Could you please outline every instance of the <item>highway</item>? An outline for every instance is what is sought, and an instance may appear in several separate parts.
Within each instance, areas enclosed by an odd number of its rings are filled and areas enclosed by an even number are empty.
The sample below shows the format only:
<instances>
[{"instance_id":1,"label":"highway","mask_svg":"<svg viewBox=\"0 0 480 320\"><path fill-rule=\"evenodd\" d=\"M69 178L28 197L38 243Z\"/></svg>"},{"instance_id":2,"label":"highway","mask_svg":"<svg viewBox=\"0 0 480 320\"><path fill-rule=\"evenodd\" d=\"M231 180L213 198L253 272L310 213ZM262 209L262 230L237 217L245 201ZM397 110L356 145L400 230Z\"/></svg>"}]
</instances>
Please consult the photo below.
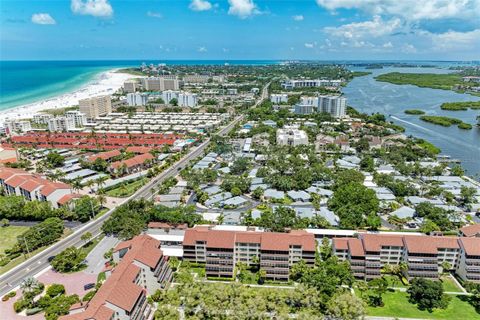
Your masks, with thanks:
<instances>
[{"instance_id":1,"label":"highway","mask_svg":"<svg viewBox=\"0 0 480 320\"><path fill-rule=\"evenodd\" d=\"M25 261L19 265L0 276L0 296L3 296L21 283L23 279L34 276L43 270L49 267L48 258L57 254L71 246L80 247L85 242L80 239L84 233L89 232L95 237L101 233L101 227L104 221L108 219L116 208L112 208L102 216L85 224L73 233ZM131 196L120 201L115 205L119 206L132 199L138 199L140 198L151 199L153 196L151 189L171 177L176 175L182 169L192 160L202 155L204 151L210 143L210 137L197 146L181 159L166 170L151 180L137 191ZM231 131L235 125L243 120L243 115L240 115L224 127L215 133L219 135L224 135ZM267 97L269 83L264 86L260 99L258 99L254 106L256 106Z\"/></svg>"}]
</instances>

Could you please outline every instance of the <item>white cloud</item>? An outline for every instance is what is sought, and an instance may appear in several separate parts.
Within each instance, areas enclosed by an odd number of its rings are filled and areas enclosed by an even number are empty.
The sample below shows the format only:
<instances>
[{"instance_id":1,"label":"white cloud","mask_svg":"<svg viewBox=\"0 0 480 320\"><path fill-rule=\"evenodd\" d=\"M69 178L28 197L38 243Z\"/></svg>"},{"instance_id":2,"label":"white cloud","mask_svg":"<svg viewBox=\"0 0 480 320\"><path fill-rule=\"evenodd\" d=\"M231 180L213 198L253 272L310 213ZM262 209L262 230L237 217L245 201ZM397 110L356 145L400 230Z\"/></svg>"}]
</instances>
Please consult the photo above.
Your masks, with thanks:
<instances>
[{"instance_id":1,"label":"white cloud","mask_svg":"<svg viewBox=\"0 0 480 320\"><path fill-rule=\"evenodd\" d=\"M225 53L231 51L227 48L222 48L222 51L225 52Z\"/></svg>"},{"instance_id":2,"label":"white cloud","mask_svg":"<svg viewBox=\"0 0 480 320\"><path fill-rule=\"evenodd\" d=\"M330 35L337 37L342 37L348 39L356 39L366 37L378 37L390 34L398 29L402 26L402 21L398 18L392 18L391 20L385 21L379 16L375 15L371 21L358 22L342 25L338 27L325 27L324 31Z\"/></svg>"},{"instance_id":3,"label":"white cloud","mask_svg":"<svg viewBox=\"0 0 480 320\"><path fill-rule=\"evenodd\" d=\"M295 21L302 21L304 20L304 16L302 15L296 15L292 16L292 19Z\"/></svg>"},{"instance_id":4,"label":"white cloud","mask_svg":"<svg viewBox=\"0 0 480 320\"><path fill-rule=\"evenodd\" d=\"M381 46L384 48L393 48L393 46L392 41L391 43L390 41L385 43Z\"/></svg>"},{"instance_id":5,"label":"white cloud","mask_svg":"<svg viewBox=\"0 0 480 320\"><path fill-rule=\"evenodd\" d=\"M73 13L83 15L91 15L95 17L111 17L113 14L113 9L108 0L71 0L71 9Z\"/></svg>"},{"instance_id":6,"label":"white cloud","mask_svg":"<svg viewBox=\"0 0 480 320\"><path fill-rule=\"evenodd\" d=\"M254 0L228 0L228 2L230 6L227 14L239 16L238 17L243 19L248 17L254 14L258 14L260 13L256 5L253 1Z\"/></svg>"},{"instance_id":7,"label":"white cloud","mask_svg":"<svg viewBox=\"0 0 480 320\"><path fill-rule=\"evenodd\" d=\"M314 48L315 44L313 43L306 43L303 45L307 48Z\"/></svg>"},{"instance_id":8,"label":"white cloud","mask_svg":"<svg viewBox=\"0 0 480 320\"><path fill-rule=\"evenodd\" d=\"M202 46L200 47L199 47L197 51L203 53L208 51L206 47Z\"/></svg>"},{"instance_id":9,"label":"white cloud","mask_svg":"<svg viewBox=\"0 0 480 320\"><path fill-rule=\"evenodd\" d=\"M50 14L46 13L37 13L32 15L31 20L33 23L43 25L52 25L56 24L56 21L55 20Z\"/></svg>"},{"instance_id":10,"label":"white cloud","mask_svg":"<svg viewBox=\"0 0 480 320\"><path fill-rule=\"evenodd\" d=\"M161 13L150 11L148 11L147 14L148 17L159 18L163 18L163 15Z\"/></svg>"},{"instance_id":11,"label":"white cloud","mask_svg":"<svg viewBox=\"0 0 480 320\"><path fill-rule=\"evenodd\" d=\"M208 1L204 0L192 0L189 6L190 9L196 11L207 11L211 9L212 8L212 4Z\"/></svg>"},{"instance_id":12,"label":"white cloud","mask_svg":"<svg viewBox=\"0 0 480 320\"><path fill-rule=\"evenodd\" d=\"M478 19L478 12L480 12L480 0L387 0L316 0L318 5L333 11L339 9L359 9L374 14L388 14L402 17L406 20L415 21L427 19L457 18L467 20L473 17Z\"/></svg>"},{"instance_id":13,"label":"white cloud","mask_svg":"<svg viewBox=\"0 0 480 320\"><path fill-rule=\"evenodd\" d=\"M476 47L480 49L480 29L476 29L471 31L465 32L448 31L444 33L437 34L426 32L422 34L431 38L434 49L442 51L447 50L472 50Z\"/></svg>"},{"instance_id":14,"label":"white cloud","mask_svg":"<svg viewBox=\"0 0 480 320\"><path fill-rule=\"evenodd\" d=\"M417 51L417 50L415 46L411 44L407 43L403 45L401 49L402 51L403 52L409 54L418 52Z\"/></svg>"}]
</instances>

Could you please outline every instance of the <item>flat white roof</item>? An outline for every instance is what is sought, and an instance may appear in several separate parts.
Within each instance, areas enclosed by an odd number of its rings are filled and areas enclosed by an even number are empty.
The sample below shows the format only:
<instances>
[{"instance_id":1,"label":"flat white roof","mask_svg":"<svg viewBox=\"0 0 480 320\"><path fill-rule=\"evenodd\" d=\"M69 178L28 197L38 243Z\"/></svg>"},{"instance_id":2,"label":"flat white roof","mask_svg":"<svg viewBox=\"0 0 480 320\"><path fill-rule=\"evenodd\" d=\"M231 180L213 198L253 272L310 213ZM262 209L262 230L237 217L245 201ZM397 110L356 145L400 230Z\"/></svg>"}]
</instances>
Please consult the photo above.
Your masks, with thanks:
<instances>
[{"instance_id":1,"label":"flat white roof","mask_svg":"<svg viewBox=\"0 0 480 320\"><path fill-rule=\"evenodd\" d=\"M162 241L174 241L183 242L184 238L184 235L180 235L164 234L160 234L148 233L149 236L157 240ZM164 249L162 246L162 250Z\"/></svg>"}]
</instances>

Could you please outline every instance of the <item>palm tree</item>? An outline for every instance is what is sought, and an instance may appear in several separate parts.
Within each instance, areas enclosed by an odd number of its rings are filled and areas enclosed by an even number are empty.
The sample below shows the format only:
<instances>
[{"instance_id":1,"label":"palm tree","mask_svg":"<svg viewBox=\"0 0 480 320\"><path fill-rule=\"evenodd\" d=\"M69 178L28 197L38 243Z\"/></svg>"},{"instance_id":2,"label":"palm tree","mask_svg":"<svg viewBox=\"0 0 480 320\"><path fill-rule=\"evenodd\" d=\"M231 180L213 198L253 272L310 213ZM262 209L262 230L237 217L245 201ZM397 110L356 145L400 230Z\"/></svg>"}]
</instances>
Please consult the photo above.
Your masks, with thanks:
<instances>
[{"instance_id":1,"label":"palm tree","mask_svg":"<svg viewBox=\"0 0 480 320\"><path fill-rule=\"evenodd\" d=\"M22 292L25 296L25 293L29 293L34 291L40 287L40 284L38 280L32 277L27 277L29 278L24 279L21 284L20 287L22 290Z\"/></svg>"},{"instance_id":2,"label":"palm tree","mask_svg":"<svg viewBox=\"0 0 480 320\"><path fill-rule=\"evenodd\" d=\"M86 186L91 189L89 190L92 191L92 188L95 182L93 180L89 180L85 183L85 187Z\"/></svg>"},{"instance_id":3,"label":"palm tree","mask_svg":"<svg viewBox=\"0 0 480 320\"><path fill-rule=\"evenodd\" d=\"M101 194L100 193L97 197L97 201L99 202L102 207L103 207L106 202L106 200L107 200L105 196Z\"/></svg>"},{"instance_id":4,"label":"palm tree","mask_svg":"<svg viewBox=\"0 0 480 320\"><path fill-rule=\"evenodd\" d=\"M83 188L82 187L81 178L79 177L76 178L71 181L72 190L73 189L74 191L78 191Z\"/></svg>"},{"instance_id":5,"label":"palm tree","mask_svg":"<svg viewBox=\"0 0 480 320\"><path fill-rule=\"evenodd\" d=\"M97 189L102 189L100 188L104 185L105 181L109 178L106 176L100 176L102 177L98 177L95 181L97 185Z\"/></svg>"}]
</instances>

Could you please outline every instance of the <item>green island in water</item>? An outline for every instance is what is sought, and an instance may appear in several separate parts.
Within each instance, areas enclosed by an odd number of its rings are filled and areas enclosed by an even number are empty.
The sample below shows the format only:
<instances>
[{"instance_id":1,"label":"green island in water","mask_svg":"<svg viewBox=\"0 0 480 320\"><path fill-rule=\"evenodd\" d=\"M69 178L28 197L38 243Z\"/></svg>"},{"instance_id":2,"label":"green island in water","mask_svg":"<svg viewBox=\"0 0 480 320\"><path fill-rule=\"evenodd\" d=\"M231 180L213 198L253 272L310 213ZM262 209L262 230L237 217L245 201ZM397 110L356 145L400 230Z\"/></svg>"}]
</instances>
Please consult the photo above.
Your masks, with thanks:
<instances>
[{"instance_id":1,"label":"green island in water","mask_svg":"<svg viewBox=\"0 0 480 320\"><path fill-rule=\"evenodd\" d=\"M405 114L414 115L421 115L425 114L425 112L421 110L417 109L408 109L404 111Z\"/></svg>"},{"instance_id":2,"label":"green island in water","mask_svg":"<svg viewBox=\"0 0 480 320\"><path fill-rule=\"evenodd\" d=\"M475 109L480 109L480 101L468 101L464 102L452 102L444 103L440 106L442 110L457 111L465 111L469 109L469 108L472 109L477 110Z\"/></svg>"},{"instance_id":3,"label":"green island in water","mask_svg":"<svg viewBox=\"0 0 480 320\"><path fill-rule=\"evenodd\" d=\"M472 125L467 123L464 123L462 120L454 118L442 116L431 116L425 115L420 117L421 120L427 122L447 127L449 127L452 125L456 125L459 127L457 128L468 130L472 129Z\"/></svg>"}]
</instances>

